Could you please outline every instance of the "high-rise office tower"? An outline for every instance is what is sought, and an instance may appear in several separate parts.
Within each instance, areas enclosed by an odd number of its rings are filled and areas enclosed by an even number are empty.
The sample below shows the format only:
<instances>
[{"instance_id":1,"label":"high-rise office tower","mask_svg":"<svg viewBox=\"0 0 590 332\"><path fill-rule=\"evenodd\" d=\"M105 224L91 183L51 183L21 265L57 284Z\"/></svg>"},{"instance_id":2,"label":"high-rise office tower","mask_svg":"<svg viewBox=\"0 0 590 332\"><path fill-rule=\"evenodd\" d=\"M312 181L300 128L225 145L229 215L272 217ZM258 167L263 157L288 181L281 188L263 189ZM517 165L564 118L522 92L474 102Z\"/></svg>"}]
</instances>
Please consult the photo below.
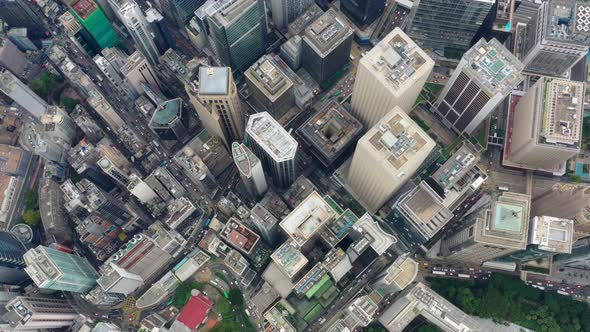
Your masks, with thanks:
<instances>
[{"instance_id":1,"label":"high-rise office tower","mask_svg":"<svg viewBox=\"0 0 590 332\"><path fill-rule=\"evenodd\" d=\"M512 133L510 138L505 145L505 155L504 164L529 169L553 170L580 152L582 135L583 103L585 89L583 83L565 80L541 77L527 92L519 101L511 115Z\"/></svg>"},{"instance_id":2,"label":"high-rise office tower","mask_svg":"<svg viewBox=\"0 0 590 332\"><path fill-rule=\"evenodd\" d=\"M400 29L396 28L362 57L359 63L351 102L352 114L368 128L372 127L390 110L396 106L408 113L412 110L415 102L434 66L434 61Z\"/></svg>"},{"instance_id":3,"label":"high-rise office tower","mask_svg":"<svg viewBox=\"0 0 590 332\"><path fill-rule=\"evenodd\" d=\"M273 246L280 240L280 236L278 227L279 223L279 220L261 204L257 203L251 210L250 219L260 233L263 239L269 244Z\"/></svg>"},{"instance_id":4,"label":"high-rise office tower","mask_svg":"<svg viewBox=\"0 0 590 332\"><path fill-rule=\"evenodd\" d=\"M245 186L248 191L252 196L257 198L262 196L266 192L268 188L261 163L258 157L257 157L243 144L235 142L232 145L232 155L240 173L240 175Z\"/></svg>"},{"instance_id":5,"label":"high-rise office tower","mask_svg":"<svg viewBox=\"0 0 590 332\"><path fill-rule=\"evenodd\" d=\"M294 104L294 85L290 78L277 66L270 56L266 55L256 61L244 74L250 92L258 104L266 111L272 114L277 118L289 110Z\"/></svg>"},{"instance_id":6,"label":"high-rise office tower","mask_svg":"<svg viewBox=\"0 0 590 332\"><path fill-rule=\"evenodd\" d=\"M182 142L186 141L189 137L188 128L188 115L183 108L183 102L181 98L175 98L161 103L154 112L150 120L148 125L152 131L162 139L165 140L176 140Z\"/></svg>"},{"instance_id":7,"label":"high-rise office tower","mask_svg":"<svg viewBox=\"0 0 590 332\"><path fill-rule=\"evenodd\" d=\"M481 208L469 212L463 218L462 227L453 233L444 237L441 243L441 255L447 260L467 263L480 264L484 262L508 255L515 252L526 249L528 243L531 199L529 195L508 192L504 192L500 196L495 198L484 196L475 204Z\"/></svg>"},{"instance_id":8,"label":"high-rise office tower","mask_svg":"<svg viewBox=\"0 0 590 332\"><path fill-rule=\"evenodd\" d=\"M361 27L365 27L369 25L375 21L383 12L386 4L386 0L368 0L364 1L352 0L340 0L340 10L358 26Z\"/></svg>"},{"instance_id":9,"label":"high-rise office tower","mask_svg":"<svg viewBox=\"0 0 590 332\"><path fill-rule=\"evenodd\" d=\"M353 34L352 28L341 18L338 15L333 9L330 9L322 15L306 28L303 34L302 65L316 81L320 84L335 74L344 66L348 63L352 46Z\"/></svg>"},{"instance_id":10,"label":"high-rise office tower","mask_svg":"<svg viewBox=\"0 0 590 332\"><path fill-rule=\"evenodd\" d=\"M146 19L149 25L154 36L153 40L159 52L159 55L164 55L167 50L175 47L176 43L168 27L168 23L160 13L155 8L151 7L145 11Z\"/></svg>"},{"instance_id":11,"label":"high-rise office tower","mask_svg":"<svg viewBox=\"0 0 590 332\"><path fill-rule=\"evenodd\" d=\"M443 89L434 105L437 115L442 118L444 124L458 134L465 133L469 134L473 132L523 79L521 72L523 68L523 64L500 43L495 38L487 42L483 38L465 53L450 79Z\"/></svg>"},{"instance_id":12,"label":"high-rise office tower","mask_svg":"<svg viewBox=\"0 0 590 332\"><path fill-rule=\"evenodd\" d=\"M206 0L159 0L162 7L163 14L169 18L172 22L180 28L184 27L189 21L194 14L196 10L204 4Z\"/></svg>"},{"instance_id":13,"label":"high-rise office tower","mask_svg":"<svg viewBox=\"0 0 590 332\"><path fill-rule=\"evenodd\" d=\"M14 235L8 232L1 231L0 234L0 283L5 284L19 284L28 279L28 277L24 270L26 266L23 256L27 249L23 243Z\"/></svg>"},{"instance_id":14,"label":"high-rise office tower","mask_svg":"<svg viewBox=\"0 0 590 332\"><path fill-rule=\"evenodd\" d=\"M34 118L40 119L45 112L48 106L48 104L25 84L17 78L14 74L7 70L0 68L0 91L4 92L8 96L20 106L31 114Z\"/></svg>"},{"instance_id":15,"label":"high-rise office tower","mask_svg":"<svg viewBox=\"0 0 590 332\"><path fill-rule=\"evenodd\" d=\"M590 26L590 5L587 1L565 0L531 2L526 1L517 9L514 15L516 24L515 43L515 53L525 66L524 71L532 74L559 77L563 77L582 58L587 55L590 42L590 33L588 33Z\"/></svg>"},{"instance_id":16,"label":"high-rise office tower","mask_svg":"<svg viewBox=\"0 0 590 332\"><path fill-rule=\"evenodd\" d=\"M116 46L120 44L119 37L111 25L101 8L94 0L70 0L68 5L71 12L87 31L97 46L98 49L93 49L96 54L102 49Z\"/></svg>"},{"instance_id":17,"label":"high-rise office tower","mask_svg":"<svg viewBox=\"0 0 590 332\"><path fill-rule=\"evenodd\" d=\"M26 68L32 64L19 49L10 39L6 38L0 40L0 67L6 68L13 73L17 75L22 77Z\"/></svg>"},{"instance_id":18,"label":"high-rise office tower","mask_svg":"<svg viewBox=\"0 0 590 332\"><path fill-rule=\"evenodd\" d=\"M532 202L532 208L531 215L538 216L548 216L574 220L574 229L576 239L590 236L590 187L582 184L560 183L556 183L549 189L540 195L536 196Z\"/></svg>"},{"instance_id":19,"label":"high-rise office tower","mask_svg":"<svg viewBox=\"0 0 590 332\"><path fill-rule=\"evenodd\" d=\"M72 144L76 135L77 127L74 121L67 113L67 112L56 106L49 106L41 117L40 121L44 128L44 134L52 139L62 141L69 146Z\"/></svg>"},{"instance_id":20,"label":"high-rise office tower","mask_svg":"<svg viewBox=\"0 0 590 332\"><path fill-rule=\"evenodd\" d=\"M147 84L152 89L161 92L163 87L161 82L157 76L154 69L146 59L147 58L138 51L136 51L129 56L125 65L121 68L121 72L137 95L141 95L145 93L143 84Z\"/></svg>"},{"instance_id":21,"label":"high-rise office tower","mask_svg":"<svg viewBox=\"0 0 590 332\"><path fill-rule=\"evenodd\" d=\"M287 27L287 25L300 16L314 1L312 0L271 0L270 3L272 19L275 25L278 29L282 29Z\"/></svg>"},{"instance_id":22,"label":"high-rise office tower","mask_svg":"<svg viewBox=\"0 0 590 332\"><path fill-rule=\"evenodd\" d=\"M424 48L432 49L442 56L449 58L457 58L470 47L471 43L494 4L494 0L463 0L459 1L449 0L421 0L419 4L413 3L417 8L413 18L410 22L406 30L411 38Z\"/></svg>"},{"instance_id":23,"label":"high-rise office tower","mask_svg":"<svg viewBox=\"0 0 590 332\"><path fill-rule=\"evenodd\" d=\"M199 79L198 84L187 85L186 88L190 98L204 127L212 134L221 138L228 148L233 141L238 141L244 138L244 130L242 114L242 105L237 93L237 89L230 68L226 67L201 67L199 70Z\"/></svg>"},{"instance_id":24,"label":"high-rise office tower","mask_svg":"<svg viewBox=\"0 0 590 332\"><path fill-rule=\"evenodd\" d=\"M37 248L31 249L25 253L24 258L27 266L25 270L38 287L46 289L67 291L80 293L84 293L88 291L95 285L98 274L86 259L76 255L67 253L51 248L42 246L38 246Z\"/></svg>"},{"instance_id":25,"label":"high-rise office tower","mask_svg":"<svg viewBox=\"0 0 590 332\"><path fill-rule=\"evenodd\" d=\"M410 178L427 158L436 145L430 136L426 133L399 107L396 107L386 115L359 140L349 170L347 181L356 199L360 201L368 210L374 213Z\"/></svg>"},{"instance_id":26,"label":"high-rise office tower","mask_svg":"<svg viewBox=\"0 0 590 332\"><path fill-rule=\"evenodd\" d=\"M39 35L44 31L42 18L38 15L35 12L30 6L36 5L27 1L17 0L0 0L0 19L1 19L12 28L26 27L28 31L38 35Z\"/></svg>"},{"instance_id":27,"label":"high-rise office tower","mask_svg":"<svg viewBox=\"0 0 590 332\"><path fill-rule=\"evenodd\" d=\"M259 58L266 51L266 30L264 6L260 1L254 0L226 0L219 4L216 11L212 14L208 16L208 21L210 32L217 54L224 65L229 66L233 69L243 72Z\"/></svg>"},{"instance_id":28,"label":"high-rise office tower","mask_svg":"<svg viewBox=\"0 0 590 332\"><path fill-rule=\"evenodd\" d=\"M154 37L150 27L138 4L133 0L127 0L121 7L117 9L116 14L124 25L134 41L136 46L152 65L159 63L159 51L154 41Z\"/></svg>"},{"instance_id":29,"label":"high-rise office tower","mask_svg":"<svg viewBox=\"0 0 590 332\"><path fill-rule=\"evenodd\" d=\"M270 175L276 185L283 188L288 188L295 180L297 176L297 166L296 162L298 143L269 113L265 112L250 115L246 128L246 144L261 161L265 169Z\"/></svg>"},{"instance_id":30,"label":"high-rise office tower","mask_svg":"<svg viewBox=\"0 0 590 332\"><path fill-rule=\"evenodd\" d=\"M131 98L135 98L135 92L132 88L127 85L120 73L120 67L118 67L107 59L106 57L100 55L96 55L93 59L97 66L101 71L110 83L121 92ZM104 50L109 50L108 48Z\"/></svg>"},{"instance_id":31,"label":"high-rise office tower","mask_svg":"<svg viewBox=\"0 0 590 332\"><path fill-rule=\"evenodd\" d=\"M522 262L520 263L528 262L539 259L549 258L559 254L571 254L574 235L574 224L573 220L558 218L547 216L533 216L530 222L529 229L528 244L526 250L518 251L503 259L504 260Z\"/></svg>"},{"instance_id":32,"label":"high-rise office tower","mask_svg":"<svg viewBox=\"0 0 590 332\"><path fill-rule=\"evenodd\" d=\"M418 274L419 267L418 263L411 258L409 253L405 253L397 258L393 263L378 275L378 279L371 284L371 288L375 290L384 296L390 294L394 294L405 289L408 286L415 280Z\"/></svg>"},{"instance_id":33,"label":"high-rise office tower","mask_svg":"<svg viewBox=\"0 0 590 332\"><path fill-rule=\"evenodd\" d=\"M75 309L70 305L66 299L61 299L37 296L17 296L6 305L6 310L9 312L3 316L8 322L12 331L50 329L62 329L73 325L75 321L79 316Z\"/></svg>"}]
</instances>

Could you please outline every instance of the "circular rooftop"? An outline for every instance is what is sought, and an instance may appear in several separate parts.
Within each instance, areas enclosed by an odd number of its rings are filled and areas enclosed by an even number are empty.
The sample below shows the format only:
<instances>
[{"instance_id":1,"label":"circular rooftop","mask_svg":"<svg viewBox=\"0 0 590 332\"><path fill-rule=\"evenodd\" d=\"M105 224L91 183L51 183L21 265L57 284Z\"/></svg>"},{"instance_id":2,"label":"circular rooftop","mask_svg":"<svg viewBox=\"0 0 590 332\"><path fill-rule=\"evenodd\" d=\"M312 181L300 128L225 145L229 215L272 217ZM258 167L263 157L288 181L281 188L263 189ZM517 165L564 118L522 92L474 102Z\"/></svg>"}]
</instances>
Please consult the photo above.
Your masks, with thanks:
<instances>
[{"instance_id":1,"label":"circular rooftop","mask_svg":"<svg viewBox=\"0 0 590 332\"><path fill-rule=\"evenodd\" d=\"M29 226L25 224L16 224L10 229L11 233L18 237L20 240L26 243L31 243L31 242L33 238L33 232L30 226Z\"/></svg>"}]
</instances>

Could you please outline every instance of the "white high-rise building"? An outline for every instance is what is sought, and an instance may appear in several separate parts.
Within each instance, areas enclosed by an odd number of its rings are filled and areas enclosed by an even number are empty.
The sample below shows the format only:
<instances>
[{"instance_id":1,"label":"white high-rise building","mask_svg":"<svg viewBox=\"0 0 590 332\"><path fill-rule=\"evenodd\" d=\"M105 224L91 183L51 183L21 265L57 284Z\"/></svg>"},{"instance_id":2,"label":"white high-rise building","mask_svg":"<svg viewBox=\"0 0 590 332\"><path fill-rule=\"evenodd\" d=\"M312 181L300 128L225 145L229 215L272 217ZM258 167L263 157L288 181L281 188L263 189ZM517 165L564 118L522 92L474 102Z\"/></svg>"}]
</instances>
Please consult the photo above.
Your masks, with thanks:
<instances>
[{"instance_id":1,"label":"white high-rise building","mask_svg":"<svg viewBox=\"0 0 590 332\"><path fill-rule=\"evenodd\" d=\"M212 134L221 138L224 142L226 147L230 148L233 141L239 141L243 139L244 135L244 127L243 123L241 102L238 95L236 85L233 79L231 71L229 67L201 67L199 70L199 81L186 86L186 90L197 113L205 128Z\"/></svg>"},{"instance_id":2,"label":"white high-rise building","mask_svg":"<svg viewBox=\"0 0 590 332\"><path fill-rule=\"evenodd\" d=\"M457 133L472 133L511 92L523 79L522 72L524 65L499 42L495 38L486 43L485 39L481 39L470 49L465 53L450 79L443 89L434 105L435 111L445 125Z\"/></svg>"},{"instance_id":3,"label":"white high-rise building","mask_svg":"<svg viewBox=\"0 0 590 332\"><path fill-rule=\"evenodd\" d=\"M38 296L18 296L7 303L5 308L8 312L4 317L8 319L8 323L10 327L10 331L16 331L58 329L65 328L73 325L75 320L79 315L71 305L64 299L51 298Z\"/></svg>"},{"instance_id":4,"label":"white high-rise building","mask_svg":"<svg viewBox=\"0 0 590 332\"><path fill-rule=\"evenodd\" d=\"M510 114L512 126L511 136L505 145L505 158L503 163L508 166L537 170L555 170L563 167L566 161L580 152L582 135L583 103L585 90L584 83L566 80L541 77L518 102L514 111Z\"/></svg>"},{"instance_id":5,"label":"white high-rise building","mask_svg":"<svg viewBox=\"0 0 590 332\"><path fill-rule=\"evenodd\" d=\"M0 68L0 90L6 94L20 106L30 113L34 117L38 119L44 114L48 106L48 104L25 84L21 81L12 73L8 70Z\"/></svg>"},{"instance_id":6,"label":"white high-rise building","mask_svg":"<svg viewBox=\"0 0 590 332\"><path fill-rule=\"evenodd\" d=\"M127 0L117 11L118 17L125 26L133 39L136 45L151 64L155 64L159 63L159 53L156 45L154 41L154 36L148 23L140 8L136 2L132 0Z\"/></svg>"},{"instance_id":7,"label":"white high-rise building","mask_svg":"<svg viewBox=\"0 0 590 332\"><path fill-rule=\"evenodd\" d=\"M401 108L395 107L362 137L358 142L348 174L347 183L356 199L368 210L373 213L380 209L387 200L413 176L416 171L427 158L436 145L432 138L419 127Z\"/></svg>"},{"instance_id":8,"label":"white high-rise building","mask_svg":"<svg viewBox=\"0 0 590 332\"><path fill-rule=\"evenodd\" d=\"M241 176L243 182L250 194L255 197L261 197L266 192L268 188L261 163L258 157L257 157L243 144L235 142L232 145L232 154Z\"/></svg>"},{"instance_id":9,"label":"white high-rise building","mask_svg":"<svg viewBox=\"0 0 590 332\"><path fill-rule=\"evenodd\" d=\"M434 61L400 29L396 28L360 59L358 67L351 104L353 115L362 122L365 127L370 128L375 125L378 121L394 107L398 106L408 114L413 108L414 104L434 66Z\"/></svg>"},{"instance_id":10,"label":"white high-rise building","mask_svg":"<svg viewBox=\"0 0 590 332\"><path fill-rule=\"evenodd\" d=\"M290 23L300 16L310 5L315 2L312 0L271 0L270 3L271 9L272 19L278 29L286 28L289 23Z\"/></svg>"},{"instance_id":11,"label":"white high-rise building","mask_svg":"<svg viewBox=\"0 0 590 332\"><path fill-rule=\"evenodd\" d=\"M295 180L297 176L297 170L296 159L298 144L296 140L267 112L261 112L250 116L246 128L246 144L261 161L266 171L270 173L274 183L278 186L285 188L289 187Z\"/></svg>"}]
</instances>

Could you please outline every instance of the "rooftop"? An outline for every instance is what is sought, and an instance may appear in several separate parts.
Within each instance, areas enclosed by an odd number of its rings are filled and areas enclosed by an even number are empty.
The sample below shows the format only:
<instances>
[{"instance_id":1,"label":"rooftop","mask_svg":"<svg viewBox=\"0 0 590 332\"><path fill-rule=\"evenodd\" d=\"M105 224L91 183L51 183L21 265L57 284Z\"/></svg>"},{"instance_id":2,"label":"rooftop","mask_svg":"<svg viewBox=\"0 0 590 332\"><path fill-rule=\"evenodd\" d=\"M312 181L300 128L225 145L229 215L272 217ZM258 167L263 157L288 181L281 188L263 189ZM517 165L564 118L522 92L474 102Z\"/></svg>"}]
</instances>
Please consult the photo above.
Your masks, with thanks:
<instances>
[{"instance_id":1,"label":"rooftop","mask_svg":"<svg viewBox=\"0 0 590 332\"><path fill-rule=\"evenodd\" d=\"M366 64L366 67L377 74L378 79L387 83L386 86L392 90L401 93L404 91L405 82L409 80L409 85L414 83L412 78L416 73L430 70L434 65L434 61L399 28L395 29L363 56L360 61Z\"/></svg>"},{"instance_id":2,"label":"rooftop","mask_svg":"<svg viewBox=\"0 0 590 332\"><path fill-rule=\"evenodd\" d=\"M504 95L508 95L514 87L518 85L524 78L521 73L524 67L522 63L496 39L491 39L488 43L482 38L471 48L464 54L462 61L465 60L469 65L464 68L470 75L470 77L478 82L482 89L491 95L498 93Z\"/></svg>"},{"instance_id":3,"label":"rooftop","mask_svg":"<svg viewBox=\"0 0 590 332\"><path fill-rule=\"evenodd\" d=\"M306 28L302 38L321 56L326 56L344 40L352 36L353 32L352 28L346 24L344 20L341 19L333 9L330 9L318 18L310 25Z\"/></svg>"},{"instance_id":4,"label":"rooftop","mask_svg":"<svg viewBox=\"0 0 590 332\"><path fill-rule=\"evenodd\" d=\"M176 98L171 100L166 101L158 106L151 119L150 123L157 125L163 126L168 125L177 119L181 116L182 108L182 98Z\"/></svg>"},{"instance_id":5,"label":"rooftop","mask_svg":"<svg viewBox=\"0 0 590 332\"><path fill-rule=\"evenodd\" d=\"M441 186L444 190L448 190L455 185L458 181L462 179L465 174L479 162L479 154L471 149L467 144L464 144L431 176L433 180Z\"/></svg>"},{"instance_id":6,"label":"rooftop","mask_svg":"<svg viewBox=\"0 0 590 332\"><path fill-rule=\"evenodd\" d=\"M70 6L76 13L79 17L85 20L86 19L96 10L98 9L98 7L96 3L92 0L72 0L74 1L70 1Z\"/></svg>"},{"instance_id":7,"label":"rooftop","mask_svg":"<svg viewBox=\"0 0 590 332\"><path fill-rule=\"evenodd\" d=\"M249 117L246 129L247 134L251 137L277 162L289 160L294 158L297 150L298 144L296 140L267 112L255 113Z\"/></svg>"},{"instance_id":8,"label":"rooftop","mask_svg":"<svg viewBox=\"0 0 590 332\"><path fill-rule=\"evenodd\" d=\"M410 221L416 230L420 233L423 238L428 239L432 238L436 233L442 229L453 216L452 212L444 205L441 197L423 181L405 196L400 202L398 207L402 212Z\"/></svg>"},{"instance_id":9,"label":"rooftop","mask_svg":"<svg viewBox=\"0 0 590 332\"><path fill-rule=\"evenodd\" d=\"M389 166L395 170L399 170L409 166L408 162L416 155L420 153L424 153L424 149L432 150L435 145L433 141L415 122L411 120L407 114L397 107L383 118L379 124L367 132L363 138L368 137L370 145L382 155L382 157L388 161Z\"/></svg>"},{"instance_id":10,"label":"rooftop","mask_svg":"<svg viewBox=\"0 0 590 332\"><path fill-rule=\"evenodd\" d=\"M213 305L213 301L212 301L199 292L197 295L191 297L188 303L184 306L177 319L190 329L192 330L201 324L206 320L208 312Z\"/></svg>"},{"instance_id":11,"label":"rooftop","mask_svg":"<svg viewBox=\"0 0 590 332\"><path fill-rule=\"evenodd\" d=\"M336 100L328 103L297 130L298 134L310 144L314 149L314 153L318 154L318 157L324 165L328 165L337 159L345 150L349 146L354 143L356 138L362 133L363 127L361 123L354 117L340 104Z\"/></svg>"},{"instance_id":12,"label":"rooftop","mask_svg":"<svg viewBox=\"0 0 590 332\"><path fill-rule=\"evenodd\" d=\"M364 215L360 217L358 221L354 224L353 228L358 232L364 234L369 234L372 239L370 246L378 255L382 255L390 246L397 242L397 239L392 235L384 231L376 220L375 222L372 217L366 212Z\"/></svg>"},{"instance_id":13,"label":"rooftop","mask_svg":"<svg viewBox=\"0 0 590 332\"><path fill-rule=\"evenodd\" d=\"M539 139L546 144L558 144L579 146L581 138L581 134L583 114L584 94L585 94L584 83L566 80L556 79L543 79L544 87L544 104L538 106L542 107L543 116L538 120L543 122L540 128Z\"/></svg>"},{"instance_id":14,"label":"rooftop","mask_svg":"<svg viewBox=\"0 0 590 332\"><path fill-rule=\"evenodd\" d=\"M530 244L537 244L539 249L550 252L571 254L572 249L574 233L574 221L569 219L564 219L546 216L537 216L532 219L529 240Z\"/></svg>"},{"instance_id":15,"label":"rooftop","mask_svg":"<svg viewBox=\"0 0 590 332\"><path fill-rule=\"evenodd\" d=\"M339 215L324 198L314 191L286 217L281 221L280 226L293 240L295 245L302 246L328 222Z\"/></svg>"},{"instance_id":16,"label":"rooftop","mask_svg":"<svg viewBox=\"0 0 590 332\"><path fill-rule=\"evenodd\" d=\"M260 236L239 222L235 218L231 218L226 224L222 231L221 230L220 236L222 237L237 249L247 254L251 253L253 249L256 245L260 238Z\"/></svg>"},{"instance_id":17,"label":"rooftop","mask_svg":"<svg viewBox=\"0 0 590 332\"><path fill-rule=\"evenodd\" d=\"M401 290L405 289L406 287L414 281L418 273L418 263L412 259L409 255L402 255L397 258L386 270L386 274L384 278L385 282L389 284L394 284Z\"/></svg>"},{"instance_id":18,"label":"rooftop","mask_svg":"<svg viewBox=\"0 0 590 332\"><path fill-rule=\"evenodd\" d=\"M219 5L215 6L207 10L211 12L210 19L214 22L219 26L227 26L242 15L246 11L252 6L257 6L257 0L227 0L219 2Z\"/></svg>"},{"instance_id":19,"label":"rooftop","mask_svg":"<svg viewBox=\"0 0 590 332\"><path fill-rule=\"evenodd\" d=\"M479 212L477 219L477 228L475 236L476 241L482 243L488 243L506 248L521 249L525 249L528 242L527 239L529 226L530 196L526 195L509 192L504 192L503 194L492 201L490 206Z\"/></svg>"},{"instance_id":20,"label":"rooftop","mask_svg":"<svg viewBox=\"0 0 590 332\"><path fill-rule=\"evenodd\" d=\"M4 144L0 144L0 173L9 174L15 174L20 173L19 166L23 157L23 152L20 148Z\"/></svg>"},{"instance_id":21,"label":"rooftop","mask_svg":"<svg viewBox=\"0 0 590 332\"><path fill-rule=\"evenodd\" d=\"M287 273L287 276L291 278L297 274L308 262L308 260L301 252L292 241L287 241L276 250L271 256L272 260Z\"/></svg>"},{"instance_id":22,"label":"rooftop","mask_svg":"<svg viewBox=\"0 0 590 332\"><path fill-rule=\"evenodd\" d=\"M230 82L229 75L231 75L230 69L227 67L201 67L199 70L199 95L227 95L229 91L229 84Z\"/></svg>"},{"instance_id":23,"label":"rooftop","mask_svg":"<svg viewBox=\"0 0 590 332\"><path fill-rule=\"evenodd\" d=\"M302 13L299 17L289 24L289 32L294 35L298 35L302 32L314 21L325 12L314 2L313 2L306 11Z\"/></svg>"},{"instance_id":24,"label":"rooftop","mask_svg":"<svg viewBox=\"0 0 590 332\"><path fill-rule=\"evenodd\" d=\"M260 162L258 158L242 143L232 142L232 155L235 162L241 174L246 177L250 177L252 174L252 169L256 164Z\"/></svg>"},{"instance_id":25,"label":"rooftop","mask_svg":"<svg viewBox=\"0 0 590 332\"><path fill-rule=\"evenodd\" d=\"M245 76L262 91L264 91L265 95L273 102L281 96L286 91L293 86L293 82L274 64L271 57L266 55L259 59L245 72Z\"/></svg>"},{"instance_id":26,"label":"rooftop","mask_svg":"<svg viewBox=\"0 0 590 332\"><path fill-rule=\"evenodd\" d=\"M554 0L548 2L549 12L546 16L546 25L545 34L547 39L560 42L567 42L585 46L590 45L590 2L582 0L578 1L566 0Z\"/></svg>"}]
</instances>

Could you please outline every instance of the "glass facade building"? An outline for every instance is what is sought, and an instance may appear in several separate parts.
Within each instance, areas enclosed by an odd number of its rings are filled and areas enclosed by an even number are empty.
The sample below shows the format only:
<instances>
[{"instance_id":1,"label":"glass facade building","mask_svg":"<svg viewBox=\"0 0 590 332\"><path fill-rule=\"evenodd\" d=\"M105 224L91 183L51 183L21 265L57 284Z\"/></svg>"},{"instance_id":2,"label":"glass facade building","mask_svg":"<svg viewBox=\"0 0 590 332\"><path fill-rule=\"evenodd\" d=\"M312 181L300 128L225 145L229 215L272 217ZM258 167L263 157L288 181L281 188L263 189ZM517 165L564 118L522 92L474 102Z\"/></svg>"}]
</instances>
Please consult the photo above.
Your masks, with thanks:
<instances>
[{"instance_id":1,"label":"glass facade building","mask_svg":"<svg viewBox=\"0 0 590 332\"><path fill-rule=\"evenodd\" d=\"M386 4L386 0L340 0L340 8L343 13L348 17L357 25L360 27L364 27L372 23L382 14Z\"/></svg>"},{"instance_id":2,"label":"glass facade building","mask_svg":"<svg viewBox=\"0 0 590 332\"><path fill-rule=\"evenodd\" d=\"M19 284L28 278L24 270L26 265L23 256L27 249L21 241L14 235L7 232L0 232L0 283L13 284Z\"/></svg>"}]
</instances>

